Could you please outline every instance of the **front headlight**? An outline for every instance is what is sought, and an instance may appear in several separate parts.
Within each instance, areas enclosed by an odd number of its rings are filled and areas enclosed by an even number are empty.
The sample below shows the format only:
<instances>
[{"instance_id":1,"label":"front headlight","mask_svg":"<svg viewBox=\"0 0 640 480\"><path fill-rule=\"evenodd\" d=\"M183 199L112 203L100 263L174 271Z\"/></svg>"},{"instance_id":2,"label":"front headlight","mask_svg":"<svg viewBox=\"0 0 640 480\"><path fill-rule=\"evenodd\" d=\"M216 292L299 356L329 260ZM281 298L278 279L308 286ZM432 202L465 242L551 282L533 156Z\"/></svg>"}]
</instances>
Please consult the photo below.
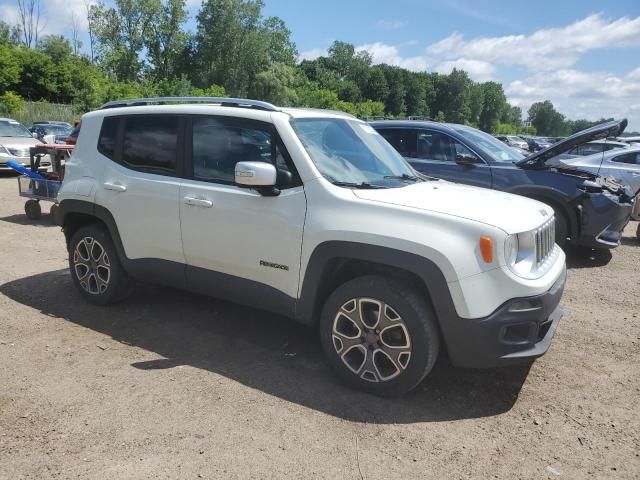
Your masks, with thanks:
<instances>
[{"instance_id":1,"label":"front headlight","mask_svg":"<svg viewBox=\"0 0 640 480\"><path fill-rule=\"evenodd\" d=\"M516 263L518 252L518 234L513 234L509 235L505 241L505 257L506 263L509 267L513 267Z\"/></svg>"},{"instance_id":2,"label":"front headlight","mask_svg":"<svg viewBox=\"0 0 640 480\"><path fill-rule=\"evenodd\" d=\"M516 274L524 278L533 278L538 277L541 272L539 262L540 258L537 243L541 242L540 233L540 229L509 235L505 241L504 251L506 265ZM550 243L547 248L553 249L553 243Z\"/></svg>"}]
</instances>

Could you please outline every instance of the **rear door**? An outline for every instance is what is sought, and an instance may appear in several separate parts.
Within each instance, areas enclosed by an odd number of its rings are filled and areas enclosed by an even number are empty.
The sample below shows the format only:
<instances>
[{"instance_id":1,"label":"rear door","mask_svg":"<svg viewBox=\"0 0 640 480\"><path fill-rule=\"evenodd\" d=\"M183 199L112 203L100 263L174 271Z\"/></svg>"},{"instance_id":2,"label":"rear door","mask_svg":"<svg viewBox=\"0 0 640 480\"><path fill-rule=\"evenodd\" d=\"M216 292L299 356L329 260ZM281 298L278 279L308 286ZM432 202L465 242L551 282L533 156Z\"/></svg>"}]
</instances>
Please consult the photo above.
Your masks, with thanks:
<instances>
[{"instance_id":1,"label":"rear door","mask_svg":"<svg viewBox=\"0 0 640 480\"><path fill-rule=\"evenodd\" d=\"M257 300L264 309L280 310L275 305L282 301L293 301L297 295L300 265L300 255L306 206L305 192L294 167L272 124L259 121L225 116L192 116L189 124L186 144L188 168L180 189L180 212L184 250L188 264L187 275L190 286L201 291L251 304ZM234 181L234 168L239 161L256 161L273 163L278 169L279 196L263 196L254 189L237 186Z\"/></svg>"},{"instance_id":2,"label":"rear door","mask_svg":"<svg viewBox=\"0 0 640 480\"><path fill-rule=\"evenodd\" d=\"M182 246L179 213L179 174L181 159L181 132L184 122L180 116L154 115L131 115L119 117L105 117L98 142L98 154L111 161L104 162L106 166L102 173L96 195L96 203L106 208L114 218L127 258L134 260L145 260L146 267L162 269L166 268L180 275L185 263Z\"/></svg>"}]
</instances>

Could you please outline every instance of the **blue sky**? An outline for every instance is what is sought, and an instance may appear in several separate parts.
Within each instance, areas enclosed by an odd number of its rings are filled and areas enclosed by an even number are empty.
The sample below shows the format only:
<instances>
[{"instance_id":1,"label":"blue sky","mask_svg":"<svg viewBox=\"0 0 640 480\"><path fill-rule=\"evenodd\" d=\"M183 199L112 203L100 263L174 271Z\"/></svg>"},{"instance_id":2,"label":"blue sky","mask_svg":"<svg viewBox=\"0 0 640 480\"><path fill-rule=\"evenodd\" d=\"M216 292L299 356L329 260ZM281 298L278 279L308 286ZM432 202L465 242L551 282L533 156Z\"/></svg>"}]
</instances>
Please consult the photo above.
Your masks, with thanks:
<instances>
[{"instance_id":1,"label":"blue sky","mask_svg":"<svg viewBox=\"0 0 640 480\"><path fill-rule=\"evenodd\" d=\"M493 80L503 83L509 101L526 109L534 101L549 99L570 118L628 117L630 121L629 129L640 130L640 0L618 0L611 2L584 0L493 1L483 0L265 0L265 14L282 17L289 27L302 58L313 58L326 52L326 48L335 40L347 41L372 53L375 62L395 64L414 70L448 72L454 67L464 68L476 81ZM42 0L48 17L46 32L69 34L72 12L82 28L86 27L84 0ZM15 19L15 0L0 0L0 19L11 21ZM187 0L192 17L197 12L201 0ZM188 27L195 27L192 19Z\"/></svg>"}]
</instances>

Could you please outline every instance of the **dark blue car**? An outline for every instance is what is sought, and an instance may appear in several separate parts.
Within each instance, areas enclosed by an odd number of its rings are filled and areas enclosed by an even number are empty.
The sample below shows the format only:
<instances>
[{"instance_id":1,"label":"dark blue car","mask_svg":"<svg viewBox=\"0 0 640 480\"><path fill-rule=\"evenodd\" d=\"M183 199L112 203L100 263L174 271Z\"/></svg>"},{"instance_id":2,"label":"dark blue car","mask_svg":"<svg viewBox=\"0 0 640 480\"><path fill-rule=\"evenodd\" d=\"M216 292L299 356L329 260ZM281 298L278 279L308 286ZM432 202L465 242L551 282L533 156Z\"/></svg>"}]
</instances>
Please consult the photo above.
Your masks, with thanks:
<instances>
[{"instance_id":1,"label":"dark blue car","mask_svg":"<svg viewBox=\"0 0 640 480\"><path fill-rule=\"evenodd\" d=\"M518 194L539 200L554 208L556 219L556 241L561 247L568 243L595 248L613 248L619 245L623 231L630 218L633 199L628 191L591 173L554 166L547 161L578 145L589 141L618 135L626 128L627 120L609 122L587 129L526 157L522 154L482 131L463 125L411 120L405 121L381 121L370 123L383 137L403 155L418 172L446 180Z\"/></svg>"}]
</instances>

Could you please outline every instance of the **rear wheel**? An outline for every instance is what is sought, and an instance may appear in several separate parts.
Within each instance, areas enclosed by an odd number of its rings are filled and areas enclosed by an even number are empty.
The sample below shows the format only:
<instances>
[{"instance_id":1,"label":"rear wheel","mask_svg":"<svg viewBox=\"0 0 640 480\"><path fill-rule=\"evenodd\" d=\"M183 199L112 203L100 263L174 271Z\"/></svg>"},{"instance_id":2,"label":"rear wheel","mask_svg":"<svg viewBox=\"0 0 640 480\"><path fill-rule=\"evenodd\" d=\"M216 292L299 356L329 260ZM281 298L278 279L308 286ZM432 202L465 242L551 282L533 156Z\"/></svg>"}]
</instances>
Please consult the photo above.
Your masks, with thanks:
<instances>
[{"instance_id":1,"label":"rear wheel","mask_svg":"<svg viewBox=\"0 0 640 480\"><path fill-rule=\"evenodd\" d=\"M439 333L434 313L423 295L406 283L380 276L364 276L348 282L337 288L328 298L323 309L320 322L320 335L324 351L332 367L343 380L353 387L373 393L386 396L400 395L414 389L432 369L438 356L439 344Z\"/></svg>"},{"instance_id":2,"label":"rear wheel","mask_svg":"<svg viewBox=\"0 0 640 480\"><path fill-rule=\"evenodd\" d=\"M31 199L26 201L24 206L25 212L28 218L33 219L39 219L42 213L40 204L37 200Z\"/></svg>"},{"instance_id":3,"label":"rear wheel","mask_svg":"<svg viewBox=\"0 0 640 480\"><path fill-rule=\"evenodd\" d=\"M132 289L133 283L119 261L113 242L103 226L96 224L92 224L80 228L72 237L69 250L69 262L71 275L76 286L84 297L93 304L105 305L121 301L129 295Z\"/></svg>"}]
</instances>

